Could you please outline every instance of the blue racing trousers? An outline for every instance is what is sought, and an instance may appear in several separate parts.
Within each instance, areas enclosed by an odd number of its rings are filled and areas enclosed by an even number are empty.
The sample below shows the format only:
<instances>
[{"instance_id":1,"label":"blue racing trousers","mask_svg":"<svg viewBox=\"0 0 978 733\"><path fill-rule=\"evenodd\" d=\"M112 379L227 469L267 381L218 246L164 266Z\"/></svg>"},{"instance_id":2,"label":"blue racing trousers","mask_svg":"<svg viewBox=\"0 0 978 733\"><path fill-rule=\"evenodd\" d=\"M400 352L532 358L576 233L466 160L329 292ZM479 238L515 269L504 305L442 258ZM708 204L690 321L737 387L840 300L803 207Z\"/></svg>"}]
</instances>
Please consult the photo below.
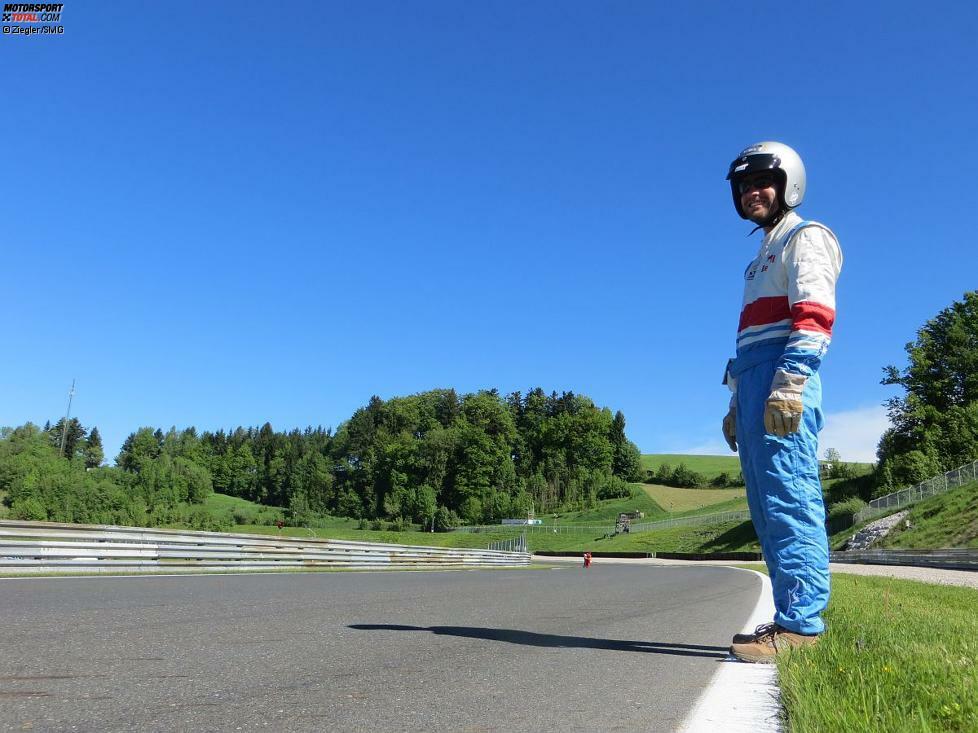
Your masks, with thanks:
<instances>
[{"instance_id":1,"label":"blue racing trousers","mask_svg":"<svg viewBox=\"0 0 978 733\"><path fill-rule=\"evenodd\" d=\"M773 589L776 624L796 633L815 634L825 631L821 615L828 602L830 589L825 515L818 463L818 433L824 424L821 406L821 385L817 373L808 378L803 393L803 414L799 431L782 438L765 432L763 415L780 351L762 348L739 355L731 364L730 373L737 379L736 402L736 436L751 518L759 539Z\"/></svg>"}]
</instances>

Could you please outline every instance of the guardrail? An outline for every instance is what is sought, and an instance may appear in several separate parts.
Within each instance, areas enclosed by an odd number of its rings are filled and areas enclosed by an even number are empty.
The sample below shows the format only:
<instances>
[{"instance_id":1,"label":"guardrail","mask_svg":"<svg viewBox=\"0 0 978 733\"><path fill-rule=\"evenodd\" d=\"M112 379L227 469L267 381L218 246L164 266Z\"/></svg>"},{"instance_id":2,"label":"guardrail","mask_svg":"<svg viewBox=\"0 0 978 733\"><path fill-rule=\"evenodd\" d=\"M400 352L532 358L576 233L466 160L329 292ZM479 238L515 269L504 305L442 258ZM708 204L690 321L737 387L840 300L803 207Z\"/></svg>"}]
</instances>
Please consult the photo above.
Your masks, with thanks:
<instances>
[{"instance_id":1,"label":"guardrail","mask_svg":"<svg viewBox=\"0 0 978 733\"><path fill-rule=\"evenodd\" d=\"M531 556L525 552L401 545L351 541L125 527L12 521L2 520L0 524L0 573L129 572L159 573L215 571L320 569L327 568L377 569L506 567L528 565Z\"/></svg>"},{"instance_id":2,"label":"guardrail","mask_svg":"<svg viewBox=\"0 0 978 733\"><path fill-rule=\"evenodd\" d=\"M969 549L905 550L862 550L830 552L830 561L838 563L896 565L950 569L958 569L978 571L978 550Z\"/></svg>"}]
</instances>

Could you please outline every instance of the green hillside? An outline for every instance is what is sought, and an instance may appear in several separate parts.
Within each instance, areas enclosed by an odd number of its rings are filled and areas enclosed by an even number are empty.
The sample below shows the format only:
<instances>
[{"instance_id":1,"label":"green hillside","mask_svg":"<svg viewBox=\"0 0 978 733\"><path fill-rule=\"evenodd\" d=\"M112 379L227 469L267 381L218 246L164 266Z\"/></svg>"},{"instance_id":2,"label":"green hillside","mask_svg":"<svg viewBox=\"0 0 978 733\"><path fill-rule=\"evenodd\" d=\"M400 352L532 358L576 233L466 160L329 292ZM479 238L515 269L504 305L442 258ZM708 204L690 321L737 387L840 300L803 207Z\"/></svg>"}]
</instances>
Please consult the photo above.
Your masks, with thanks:
<instances>
[{"instance_id":1,"label":"green hillside","mask_svg":"<svg viewBox=\"0 0 978 733\"><path fill-rule=\"evenodd\" d=\"M539 515L544 524L549 525L555 524L562 525L570 523L591 524L614 524L619 513L642 512L645 516L644 521L667 518L670 514L636 484L632 484L634 494L628 498L599 501L593 509L560 513L556 520L551 514Z\"/></svg>"},{"instance_id":2,"label":"green hillside","mask_svg":"<svg viewBox=\"0 0 978 733\"><path fill-rule=\"evenodd\" d=\"M641 465L643 469L656 471L664 463L674 468L681 463L685 464L689 469L702 475L707 482L721 473L725 472L732 478L737 477L741 471L739 457L735 454L721 456L707 455L661 454L642 454L641 459ZM872 470L872 464L845 462L853 471L854 475L864 475Z\"/></svg>"},{"instance_id":3,"label":"green hillside","mask_svg":"<svg viewBox=\"0 0 978 733\"><path fill-rule=\"evenodd\" d=\"M673 514L695 512L702 509L715 507L719 505L746 507L746 490L742 487L726 489L699 489L679 488L654 484L641 484L642 490L666 511ZM721 508L713 511L732 511L736 509Z\"/></svg>"},{"instance_id":4,"label":"green hillside","mask_svg":"<svg viewBox=\"0 0 978 733\"><path fill-rule=\"evenodd\" d=\"M908 530L904 524L897 527L873 547L918 549L935 548L978 548L978 482L974 482L925 500L911 507L907 518L911 525Z\"/></svg>"},{"instance_id":5,"label":"green hillside","mask_svg":"<svg viewBox=\"0 0 978 733\"><path fill-rule=\"evenodd\" d=\"M709 480L724 472L733 477L737 476L741 470L739 459L736 455L724 456L696 455L668 454L642 454L641 463L643 469L656 471L663 464L667 464L673 467L683 463L691 470L699 473Z\"/></svg>"},{"instance_id":6,"label":"green hillside","mask_svg":"<svg viewBox=\"0 0 978 733\"><path fill-rule=\"evenodd\" d=\"M711 552L760 551L750 522L728 522L722 524L672 528L648 532L632 533L609 537L602 533L554 533L548 530L527 532L527 541L531 552L546 551L581 552L588 550L595 552ZM318 537L326 539L447 547L485 548L492 542L517 536L521 530L516 527L481 533L455 532L443 533L376 531L337 528L311 529L286 527L281 530L265 526L241 526L234 529L238 532L296 537Z\"/></svg>"}]
</instances>

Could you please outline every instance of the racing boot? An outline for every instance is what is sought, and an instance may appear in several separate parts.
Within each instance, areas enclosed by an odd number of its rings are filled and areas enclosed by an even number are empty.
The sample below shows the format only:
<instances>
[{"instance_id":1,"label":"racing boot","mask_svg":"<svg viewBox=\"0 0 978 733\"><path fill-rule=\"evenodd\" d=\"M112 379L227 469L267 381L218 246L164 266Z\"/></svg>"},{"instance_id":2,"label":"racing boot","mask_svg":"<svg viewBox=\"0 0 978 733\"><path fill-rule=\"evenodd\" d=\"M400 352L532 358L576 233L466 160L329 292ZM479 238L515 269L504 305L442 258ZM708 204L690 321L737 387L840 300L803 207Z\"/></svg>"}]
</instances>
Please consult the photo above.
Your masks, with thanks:
<instances>
[{"instance_id":1,"label":"racing boot","mask_svg":"<svg viewBox=\"0 0 978 733\"><path fill-rule=\"evenodd\" d=\"M758 625L752 633L740 633L733 635L732 644L743 644L750 643L756 640L757 637L769 631L774 624L773 622Z\"/></svg>"},{"instance_id":2,"label":"racing boot","mask_svg":"<svg viewBox=\"0 0 978 733\"><path fill-rule=\"evenodd\" d=\"M760 633L751 640L743 643L735 643L730 647L730 652L733 656L742 661L756 663L773 663L777 654L788 650L802 648L816 644L818 640L818 634L808 635L793 632L776 624L771 624L769 628Z\"/></svg>"}]
</instances>

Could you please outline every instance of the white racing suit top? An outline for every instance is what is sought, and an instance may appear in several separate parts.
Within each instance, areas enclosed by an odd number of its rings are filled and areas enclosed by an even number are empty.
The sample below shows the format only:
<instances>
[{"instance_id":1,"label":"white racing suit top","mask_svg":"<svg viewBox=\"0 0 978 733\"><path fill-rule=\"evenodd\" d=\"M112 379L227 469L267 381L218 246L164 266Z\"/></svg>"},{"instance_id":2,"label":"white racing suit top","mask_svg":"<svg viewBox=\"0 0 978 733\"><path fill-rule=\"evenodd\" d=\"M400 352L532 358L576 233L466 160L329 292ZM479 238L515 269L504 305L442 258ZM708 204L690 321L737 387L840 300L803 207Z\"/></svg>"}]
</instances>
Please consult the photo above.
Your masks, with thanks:
<instances>
[{"instance_id":1,"label":"white racing suit top","mask_svg":"<svg viewBox=\"0 0 978 733\"><path fill-rule=\"evenodd\" d=\"M745 272L745 289L738 330L736 351L739 362L749 361L753 355L762 360L781 347L771 391L785 380L780 371L792 376L791 382L803 390L805 380L816 372L830 343L835 316L835 287L842 265L842 253L835 235L821 223L802 220L795 212L790 212L764 237L757 255ZM736 392L736 378L728 373L726 381L732 392Z\"/></svg>"}]
</instances>

